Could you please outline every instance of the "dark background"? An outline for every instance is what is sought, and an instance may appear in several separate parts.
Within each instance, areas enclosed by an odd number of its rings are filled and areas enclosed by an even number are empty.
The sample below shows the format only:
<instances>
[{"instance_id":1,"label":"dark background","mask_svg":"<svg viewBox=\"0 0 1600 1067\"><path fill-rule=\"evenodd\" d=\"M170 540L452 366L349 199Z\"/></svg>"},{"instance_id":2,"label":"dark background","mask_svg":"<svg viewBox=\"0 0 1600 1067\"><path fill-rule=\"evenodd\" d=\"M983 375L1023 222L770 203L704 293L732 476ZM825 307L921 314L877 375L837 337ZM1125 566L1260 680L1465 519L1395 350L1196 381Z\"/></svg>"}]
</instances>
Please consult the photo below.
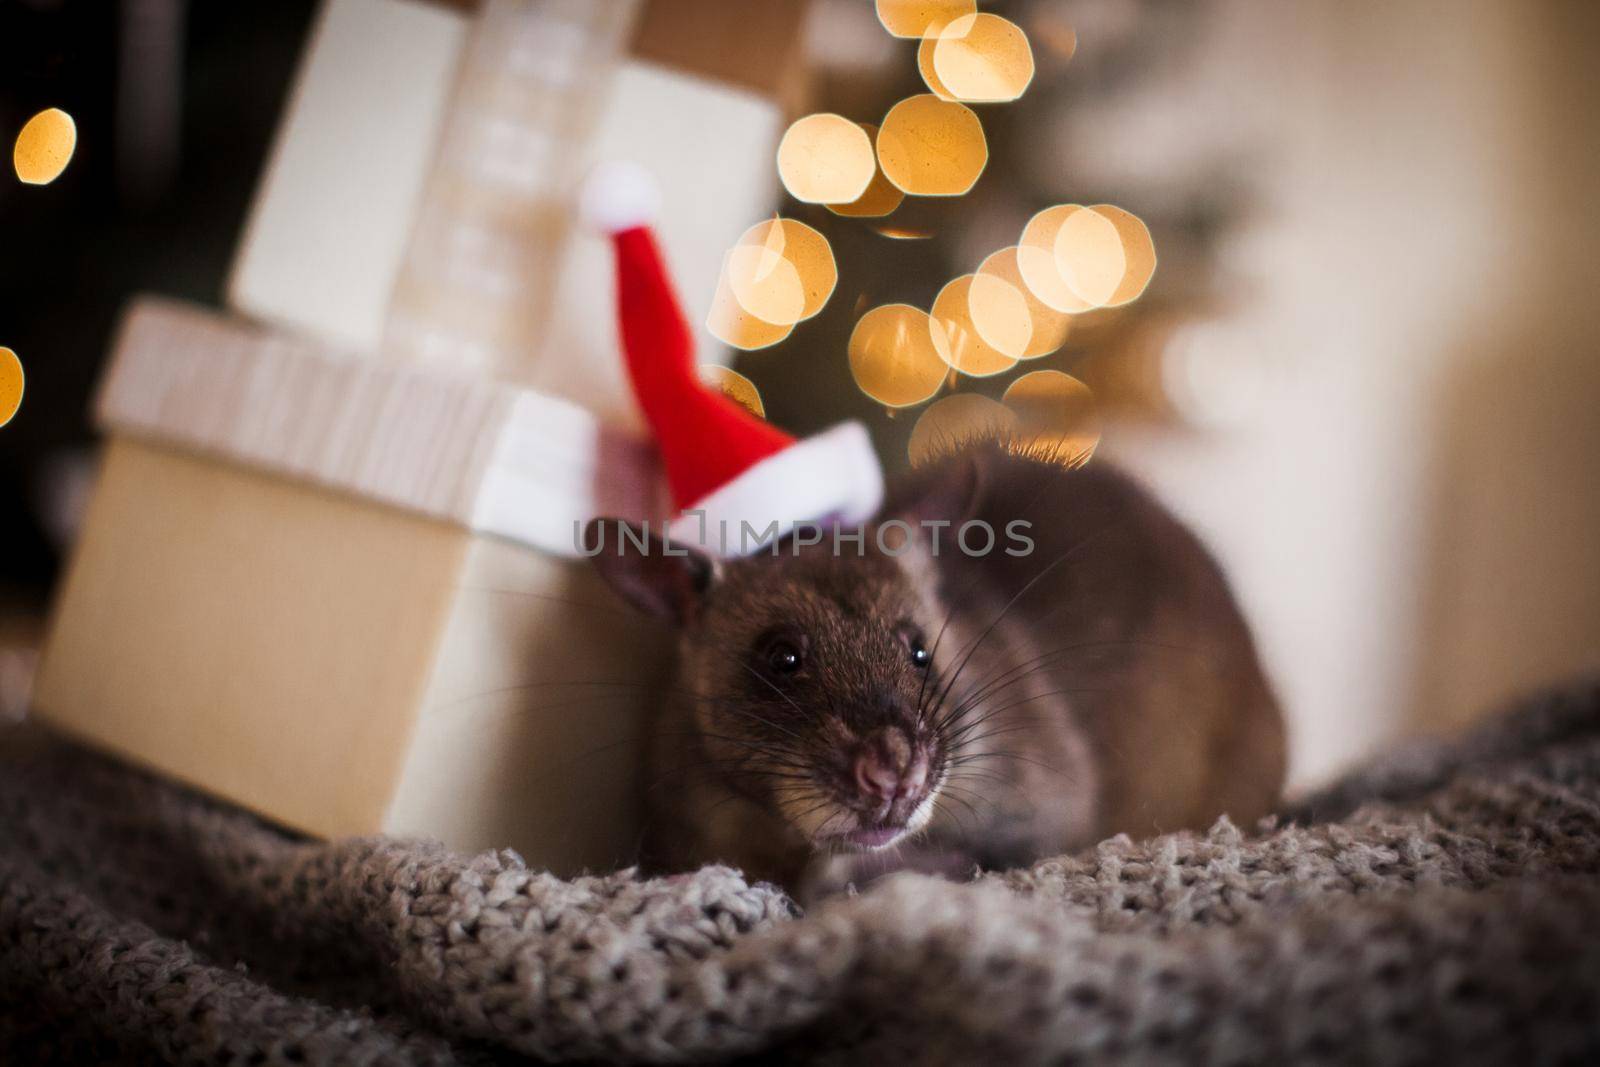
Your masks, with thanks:
<instances>
[{"instance_id":1,"label":"dark background","mask_svg":"<svg viewBox=\"0 0 1600 1067\"><path fill-rule=\"evenodd\" d=\"M4 180L0 180L0 344L16 351L28 376L24 404L0 437L0 596L42 603L59 567L58 552L42 521L46 471L92 441L87 405L121 307L137 291L154 291L218 305L241 224L315 8L311 0L274 0L270 3L207 2L108 3L103 0L0 0L0 124L7 148ZM78 151L62 176L48 186L24 186L11 174L9 145L26 119L48 106L66 110L78 124ZM119 110L119 85L134 74L156 85L175 78L177 109ZM170 123L176 138L148 137ZM163 63L162 35L177 63Z\"/></svg>"}]
</instances>

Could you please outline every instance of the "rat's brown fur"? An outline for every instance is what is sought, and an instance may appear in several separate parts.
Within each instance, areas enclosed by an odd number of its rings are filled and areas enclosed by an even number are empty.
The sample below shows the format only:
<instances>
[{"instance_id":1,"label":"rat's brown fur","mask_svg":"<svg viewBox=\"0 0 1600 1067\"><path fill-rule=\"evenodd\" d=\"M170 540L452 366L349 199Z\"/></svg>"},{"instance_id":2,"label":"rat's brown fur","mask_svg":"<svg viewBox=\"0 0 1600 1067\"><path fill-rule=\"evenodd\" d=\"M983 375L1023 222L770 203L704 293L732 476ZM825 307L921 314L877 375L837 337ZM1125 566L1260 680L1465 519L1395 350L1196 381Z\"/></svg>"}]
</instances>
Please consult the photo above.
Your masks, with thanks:
<instances>
[{"instance_id":1,"label":"rat's brown fur","mask_svg":"<svg viewBox=\"0 0 1600 1067\"><path fill-rule=\"evenodd\" d=\"M793 887L816 877L827 883L897 864L1004 867L1075 849L1117 832L1139 835L1206 826L1224 813L1245 826L1267 813L1278 797L1284 773L1284 728L1248 630L1218 567L1193 535L1129 479L1101 463L1075 469L1012 454L992 443L967 449L915 474L892 492L881 518L950 519L936 556L925 537L897 559L878 550L875 525L868 528L862 556L851 541L780 550L714 565L701 559L654 561L603 554L595 562L632 599L676 615L681 625L677 679L657 721L650 772L648 861L669 870L717 860ZM849 754L882 735L927 757L936 791L919 834L870 859L838 854L834 834L871 821L849 783ZM776 632L806 643L805 669L779 678L763 670L757 652ZM954 529L967 519L983 520L999 535L993 552L970 558L951 541ZM925 633L933 664L925 673L907 658L906 632ZM1006 529L1025 520L1033 551L1011 556Z\"/></svg>"}]
</instances>

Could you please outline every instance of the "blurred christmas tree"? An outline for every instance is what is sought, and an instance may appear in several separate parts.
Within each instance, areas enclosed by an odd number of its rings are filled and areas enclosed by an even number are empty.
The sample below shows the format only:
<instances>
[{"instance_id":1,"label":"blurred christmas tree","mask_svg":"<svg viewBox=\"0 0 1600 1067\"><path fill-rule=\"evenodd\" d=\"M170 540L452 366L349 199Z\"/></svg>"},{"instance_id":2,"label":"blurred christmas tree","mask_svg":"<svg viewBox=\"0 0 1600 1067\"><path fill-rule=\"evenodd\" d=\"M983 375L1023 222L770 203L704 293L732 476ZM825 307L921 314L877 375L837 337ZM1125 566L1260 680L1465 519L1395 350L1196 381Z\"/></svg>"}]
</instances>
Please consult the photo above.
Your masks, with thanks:
<instances>
[{"instance_id":1,"label":"blurred christmas tree","mask_svg":"<svg viewBox=\"0 0 1600 1067\"><path fill-rule=\"evenodd\" d=\"M913 429L928 404L893 409L879 402L929 392L905 381L912 360L897 358L902 378L893 397L854 380L845 355L854 329L870 309L901 303L927 311L952 278L995 271L990 255L1016 244L1031 216L1053 205L1120 205L1148 224L1161 265L1139 299L1116 307L1074 309L1060 346L989 375L993 363L946 377L934 395L973 394L998 400L1020 375L1041 370L1069 373L1092 387L1100 414L1140 417L1166 414L1169 403L1160 383L1159 354L1174 328L1219 302L1215 250L1250 198L1239 155L1233 146L1194 144L1144 99L1189 63L1210 5L1150 0L1092 4L1062 0L984 4L982 14L1004 17L1027 36L1036 70L1019 99L1002 103L970 102L981 121L989 159L975 185L961 196L907 196L885 217L856 218L785 196L780 213L816 228L832 246L839 276L834 297L821 312L774 346L742 355L737 366L755 385L770 419L803 434L849 416L864 418L890 468L904 464ZM813 6L808 45L812 74L807 109L877 125L897 102L939 89L929 41L895 39L885 32L870 4L831 0ZM1184 166L1171 166L1173 140L1183 145ZM1158 153L1140 152L1152 138L1163 142ZM1072 417L1095 420L1080 404Z\"/></svg>"}]
</instances>

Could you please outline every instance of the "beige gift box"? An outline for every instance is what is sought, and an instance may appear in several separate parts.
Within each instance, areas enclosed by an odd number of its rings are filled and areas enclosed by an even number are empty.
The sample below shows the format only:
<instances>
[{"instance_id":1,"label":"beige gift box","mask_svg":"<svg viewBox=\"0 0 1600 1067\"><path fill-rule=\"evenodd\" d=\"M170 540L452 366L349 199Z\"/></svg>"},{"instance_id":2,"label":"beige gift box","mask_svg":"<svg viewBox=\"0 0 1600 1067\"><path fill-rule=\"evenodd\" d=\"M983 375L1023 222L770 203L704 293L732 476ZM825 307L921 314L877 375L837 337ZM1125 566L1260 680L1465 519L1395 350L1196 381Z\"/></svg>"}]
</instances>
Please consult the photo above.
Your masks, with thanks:
<instances>
[{"instance_id":1,"label":"beige gift box","mask_svg":"<svg viewBox=\"0 0 1600 1067\"><path fill-rule=\"evenodd\" d=\"M446 7L407 0L327 0L235 263L229 300L238 317L147 298L129 309L101 388L97 414L110 439L82 534L59 593L35 691L38 715L65 731L311 834L424 833L459 848L510 847L562 874L626 863L638 841L639 751L664 663L666 635L617 604L574 555L574 528L596 513L659 518L664 501L652 451L634 436L637 418L623 388L605 243L571 226L573 191L590 163L625 154L657 172L670 210L660 229L692 315L703 321L722 250L767 209L794 33L769 36L769 52L734 70L695 21L742 5L512 0ZM802 5L780 2L762 14L797 26Z\"/></svg>"}]
</instances>

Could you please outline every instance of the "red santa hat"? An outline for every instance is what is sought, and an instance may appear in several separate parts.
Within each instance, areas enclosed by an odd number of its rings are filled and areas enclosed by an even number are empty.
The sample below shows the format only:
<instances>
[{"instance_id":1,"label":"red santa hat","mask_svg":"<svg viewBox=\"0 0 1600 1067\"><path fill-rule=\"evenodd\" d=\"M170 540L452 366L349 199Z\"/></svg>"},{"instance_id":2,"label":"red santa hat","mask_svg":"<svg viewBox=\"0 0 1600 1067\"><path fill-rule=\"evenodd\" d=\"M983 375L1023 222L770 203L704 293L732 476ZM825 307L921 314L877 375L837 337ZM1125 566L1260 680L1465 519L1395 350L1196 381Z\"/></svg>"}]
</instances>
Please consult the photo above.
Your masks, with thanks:
<instances>
[{"instance_id":1,"label":"red santa hat","mask_svg":"<svg viewBox=\"0 0 1600 1067\"><path fill-rule=\"evenodd\" d=\"M758 536L773 529L778 538L801 525L856 526L870 518L883 500L882 472L864 426L850 421L798 441L699 380L691 331L680 308L650 224L659 206L659 194L650 175L635 165L616 163L596 168L583 187L579 211L590 225L610 235L616 255L618 307L623 354L634 394L658 446L678 514L668 528L673 538L721 556L752 552L773 539Z\"/></svg>"}]
</instances>

